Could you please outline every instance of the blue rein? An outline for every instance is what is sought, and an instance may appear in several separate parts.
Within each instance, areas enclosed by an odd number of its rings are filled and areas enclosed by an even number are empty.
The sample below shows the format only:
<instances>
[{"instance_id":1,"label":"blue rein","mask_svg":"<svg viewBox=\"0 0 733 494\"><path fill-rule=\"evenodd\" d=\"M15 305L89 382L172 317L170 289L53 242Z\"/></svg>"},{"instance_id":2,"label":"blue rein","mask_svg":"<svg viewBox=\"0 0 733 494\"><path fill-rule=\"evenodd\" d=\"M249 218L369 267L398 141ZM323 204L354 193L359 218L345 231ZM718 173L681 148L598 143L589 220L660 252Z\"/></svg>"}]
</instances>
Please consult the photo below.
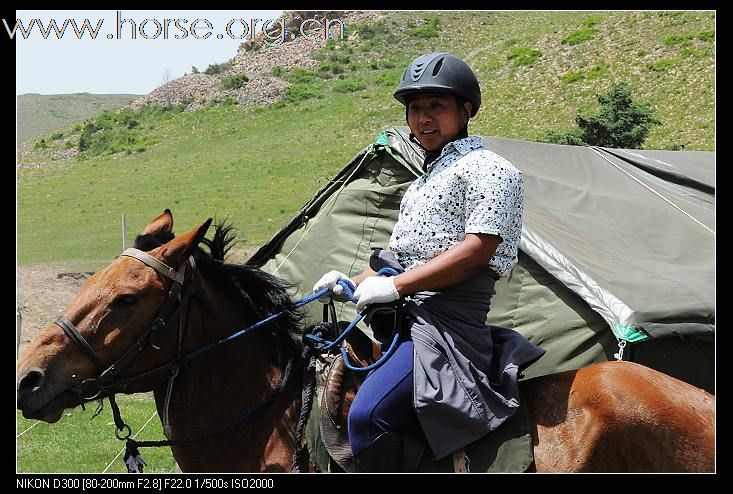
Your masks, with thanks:
<instances>
[{"instance_id":1,"label":"blue rein","mask_svg":"<svg viewBox=\"0 0 733 494\"><path fill-rule=\"evenodd\" d=\"M337 345L341 344L346 337L364 317L364 313L358 313L346 329L333 341L326 340L314 334L305 334L304 337L313 348L320 352L325 352ZM228 342L238 337L260 328L277 319L287 314L287 310L272 315L250 326L187 355L187 358L194 358L199 354L207 351L214 347ZM368 371L376 368L383 364L395 351L399 338L399 333L396 333L387 352L376 362L368 366L362 367L354 367L349 362L345 347L341 346L340 350L346 367L354 371ZM331 293L331 289L324 288L292 304L292 308L297 309ZM354 297L355 286L350 280L342 279L337 282L344 290L350 301L354 303L358 300ZM400 273L392 268L383 268L376 274L382 276L394 276Z\"/></svg>"},{"instance_id":2,"label":"blue rein","mask_svg":"<svg viewBox=\"0 0 733 494\"><path fill-rule=\"evenodd\" d=\"M349 325L335 340L331 341L322 338L314 334L305 334L303 338L309 340L312 347L319 352L325 352L337 345L341 345L340 350L342 357L347 368L353 371L369 371L382 365L395 352L399 339L399 332L395 334L388 350L379 360L370 365L363 367L355 367L350 364L346 350L342 343L348 335L364 317L363 312L356 315ZM343 288L343 293L347 295L350 301L356 303L357 299L353 296L356 287L350 280L344 279L340 279L337 284ZM327 288L323 288L317 292L303 299L294 305L300 307L315 300L331 293L331 289ZM387 267L379 270L376 275L383 276L394 276L400 273L392 268Z\"/></svg>"}]
</instances>

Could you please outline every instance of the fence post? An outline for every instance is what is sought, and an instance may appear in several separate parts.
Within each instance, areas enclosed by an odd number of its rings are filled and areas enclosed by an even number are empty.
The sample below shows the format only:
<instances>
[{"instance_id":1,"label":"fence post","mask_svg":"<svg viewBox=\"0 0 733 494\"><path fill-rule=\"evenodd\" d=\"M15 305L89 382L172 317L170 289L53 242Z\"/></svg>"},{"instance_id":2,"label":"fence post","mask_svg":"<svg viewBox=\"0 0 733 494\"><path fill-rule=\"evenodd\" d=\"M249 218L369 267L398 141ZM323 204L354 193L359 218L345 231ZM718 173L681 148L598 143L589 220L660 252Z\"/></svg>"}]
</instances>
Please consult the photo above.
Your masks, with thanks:
<instances>
[{"instance_id":1,"label":"fence post","mask_svg":"<svg viewBox=\"0 0 733 494\"><path fill-rule=\"evenodd\" d=\"M19 353L19 348L21 336L22 316L20 309L17 305L16 308L16 360Z\"/></svg>"},{"instance_id":2,"label":"fence post","mask_svg":"<svg viewBox=\"0 0 733 494\"><path fill-rule=\"evenodd\" d=\"M126 220L125 213L123 210L122 215L122 251L123 253L126 249Z\"/></svg>"}]
</instances>

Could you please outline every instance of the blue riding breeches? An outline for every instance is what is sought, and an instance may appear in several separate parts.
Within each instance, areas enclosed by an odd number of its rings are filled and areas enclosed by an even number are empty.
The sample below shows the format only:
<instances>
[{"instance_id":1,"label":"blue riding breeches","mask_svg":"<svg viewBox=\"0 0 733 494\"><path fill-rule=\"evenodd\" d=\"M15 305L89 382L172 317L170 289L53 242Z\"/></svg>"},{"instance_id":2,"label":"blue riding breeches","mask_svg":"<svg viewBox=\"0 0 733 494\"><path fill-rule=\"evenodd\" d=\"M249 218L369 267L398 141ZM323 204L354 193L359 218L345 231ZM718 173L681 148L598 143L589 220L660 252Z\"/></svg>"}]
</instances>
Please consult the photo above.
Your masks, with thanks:
<instances>
[{"instance_id":1,"label":"blue riding breeches","mask_svg":"<svg viewBox=\"0 0 733 494\"><path fill-rule=\"evenodd\" d=\"M413 403L413 358L414 346L411 340L401 341L394 354L382 365L370 373L361 386L350 408L348 418L348 431L352 452L355 455L361 452L380 436L389 431L397 431L417 426L417 418Z\"/></svg>"}]
</instances>

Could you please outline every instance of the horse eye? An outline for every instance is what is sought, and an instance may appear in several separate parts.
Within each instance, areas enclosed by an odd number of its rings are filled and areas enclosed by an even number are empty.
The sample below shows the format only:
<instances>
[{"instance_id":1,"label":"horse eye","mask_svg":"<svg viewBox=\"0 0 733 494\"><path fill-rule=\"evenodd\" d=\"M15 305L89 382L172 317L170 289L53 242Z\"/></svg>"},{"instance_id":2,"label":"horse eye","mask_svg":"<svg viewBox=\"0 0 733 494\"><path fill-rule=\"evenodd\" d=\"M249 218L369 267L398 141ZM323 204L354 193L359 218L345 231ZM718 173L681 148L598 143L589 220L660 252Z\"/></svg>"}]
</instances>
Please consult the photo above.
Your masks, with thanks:
<instances>
[{"instance_id":1,"label":"horse eye","mask_svg":"<svg viewBox=\"0 0 733 494\"><path fill-rule=\"evenodd\" d=\"M137 298L133 295L120 295L122 296L118 296L114 301L114 304L120 306L124 306L126 307L131 306L137 303Z\"/></svg>"}]
</instances>

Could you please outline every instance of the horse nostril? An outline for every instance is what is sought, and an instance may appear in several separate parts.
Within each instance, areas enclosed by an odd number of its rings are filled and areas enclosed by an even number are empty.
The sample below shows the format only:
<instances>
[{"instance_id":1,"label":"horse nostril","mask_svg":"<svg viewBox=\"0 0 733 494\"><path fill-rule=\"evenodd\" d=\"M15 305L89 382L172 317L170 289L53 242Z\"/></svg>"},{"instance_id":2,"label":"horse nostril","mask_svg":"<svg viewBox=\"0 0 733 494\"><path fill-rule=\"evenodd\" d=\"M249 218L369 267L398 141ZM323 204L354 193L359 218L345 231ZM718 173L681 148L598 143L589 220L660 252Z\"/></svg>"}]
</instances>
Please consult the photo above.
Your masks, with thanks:
<instances>
[{"instance_id":1,"label":"horse nostril","mask_svg":"<svg viewBox=\"0 0 733 494\"><path fill-rule=\"evenodd\" d=\"M42 381L44 376L42 372L38 370L32 370L25 374L20 380L18 384L18 396L28 394L32 394L40 385Z\"/></svg>"}]
</instances>

